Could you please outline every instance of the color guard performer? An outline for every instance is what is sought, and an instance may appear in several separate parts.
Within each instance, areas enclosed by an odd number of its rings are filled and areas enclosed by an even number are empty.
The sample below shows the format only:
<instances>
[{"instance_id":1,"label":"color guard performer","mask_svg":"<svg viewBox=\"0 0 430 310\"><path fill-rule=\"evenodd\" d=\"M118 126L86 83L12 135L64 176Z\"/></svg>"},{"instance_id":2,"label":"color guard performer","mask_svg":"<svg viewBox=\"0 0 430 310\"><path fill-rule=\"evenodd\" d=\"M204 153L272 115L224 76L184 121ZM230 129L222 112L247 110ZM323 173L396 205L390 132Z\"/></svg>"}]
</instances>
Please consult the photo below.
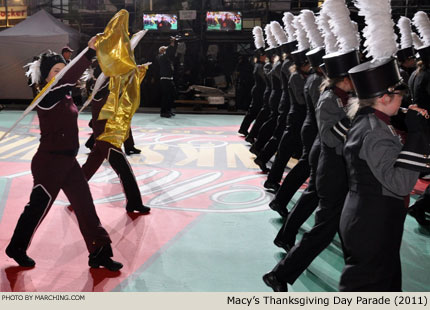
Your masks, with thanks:
<instances>
[{"instance_id":1,"label":"color guard performer","mask_svg":"<svg viewBox=\"0 0 430 310\"><path fill-rule=\"evenodd\" d=\"M70 92L95 55L95 36L87 43L90 48L56 83L43 98L37 107L37 112L40 124L41 135L39 148L32 160L31 168L34 181L34 185L29 201L19 219L11 240L6 249L6 254L23 267L33 267L36 263L26 253L34 234L54 202L60 190L64 192L72 205L77 218L80 230L83 236L89 253L89 267L96 267L103 266L112 271L116 271L122 268L122 264L111 259L113 255L109 235L102 226L96 213L89 187L81 168L76 159L79 147L77 118L78 110L72 99ZM55 77L65 66L65 61L63 57L54 53L45 53L32 67L35 76L39 68L40 76L34 78L42 85L51 82Z\"/></svg>"}]
</instances>

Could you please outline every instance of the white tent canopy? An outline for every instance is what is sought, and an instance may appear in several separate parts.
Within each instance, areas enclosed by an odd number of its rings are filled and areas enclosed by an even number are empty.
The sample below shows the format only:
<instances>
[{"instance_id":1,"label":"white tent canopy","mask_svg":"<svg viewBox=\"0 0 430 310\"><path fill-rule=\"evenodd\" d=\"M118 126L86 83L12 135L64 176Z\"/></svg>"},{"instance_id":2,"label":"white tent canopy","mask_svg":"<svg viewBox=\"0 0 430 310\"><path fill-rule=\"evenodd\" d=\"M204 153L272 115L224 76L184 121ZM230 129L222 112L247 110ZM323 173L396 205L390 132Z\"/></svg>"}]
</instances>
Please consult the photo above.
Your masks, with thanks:
<instances>
[{"instance_id":1,"label":"white tent canopy","mask_svg":"<svg viewBox=\"0 0 430 310\"><path fill-rule=\"evenodd\" d=\"M32 93L31 89L28 85L25 75L26 70L23 66L32 61L34 57L48 50L60 53L62 48L66 45L71 46L76 51L79 47L80 32L64 24L45 11L41 10L12 28L0 32L0 99L32 99Z\"/></svg>"}]
</instances>

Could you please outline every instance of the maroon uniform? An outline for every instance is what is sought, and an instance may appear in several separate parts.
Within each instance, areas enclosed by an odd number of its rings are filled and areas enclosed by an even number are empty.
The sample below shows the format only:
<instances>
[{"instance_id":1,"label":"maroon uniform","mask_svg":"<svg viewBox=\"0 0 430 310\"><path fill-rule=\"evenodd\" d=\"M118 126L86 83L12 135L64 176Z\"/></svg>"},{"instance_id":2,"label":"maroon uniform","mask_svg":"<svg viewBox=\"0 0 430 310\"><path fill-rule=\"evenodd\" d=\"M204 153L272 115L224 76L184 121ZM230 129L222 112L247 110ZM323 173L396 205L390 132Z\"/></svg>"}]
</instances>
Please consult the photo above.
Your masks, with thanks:
<instances>
[{"instance_id":1,"label":"maroon uniform","mask_svg":"<svg viewBox=\"0 0 430 310\"><path fill-rule=\"evenodd\" d=\"M72 67L65 74L51 90L46 95L37 108L41 133L40 144L37 152L32 160L31 167L34 180L34 185L29 201L19 219L10 243L6 251L7 255L13 258L22 266L33 266L34 262L25 255L26 251L36 230L48 212L61 189L70 201L77 218L80 230L84 238L87 248L90 253L90 265L98 268L99 264L91 265L91 257L95 257L102 252L108 256L112 256L110 245L111 241L107 232L102 226L96 213L89 187L81 168L75 157L79 148L77 117L78 117L78 110L71 97L71 89L75 86L78 79L90 64L90 59L96 54L90 48L87 53Z\"/></svg>"}]
</instances>

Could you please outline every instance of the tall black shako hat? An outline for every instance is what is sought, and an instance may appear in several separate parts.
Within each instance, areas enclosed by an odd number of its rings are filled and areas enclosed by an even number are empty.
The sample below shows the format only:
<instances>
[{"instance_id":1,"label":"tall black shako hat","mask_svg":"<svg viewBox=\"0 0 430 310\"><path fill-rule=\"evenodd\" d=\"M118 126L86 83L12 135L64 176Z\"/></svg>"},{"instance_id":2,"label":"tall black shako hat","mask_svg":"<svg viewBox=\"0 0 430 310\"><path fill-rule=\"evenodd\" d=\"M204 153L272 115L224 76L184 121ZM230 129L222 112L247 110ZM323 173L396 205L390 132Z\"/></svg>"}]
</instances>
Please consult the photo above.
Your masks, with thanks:
<instances>
[{"instance_id":1,"label":"tall black shako hat","mask_svg":"<svg viewBox=\"0 0 430 310\"><path fill-rule=\"evenodd\" d=\"M325 51L324 47L318 47L311 50L305 54L309 62L313 68L316 68L320 66L323 62L323 56L325 55Z\"/></svg>"},{"instance_id":2,"label":"tall black shako hat","mask_svg":"<svg viewBox=\"0 0 430 310\"><path fill-rule=\"evenodd\" d=\"M282 44L281 47L283 51L284 52L290 54L297 49L298 42L299 41L296 40L292 41Z\"/></svg>"},{"instance_id":3,"label":"tall black shako hat","mask_svg":"<svg viewBox=\"0 0 430 310\"><path fill-rule=\"evenodd\" d=\"M368 99L380 96L387 93L391 93L396 90L402 90L407 89L407 85L403 81L395 58L390 58L382 60L369 61L354 67L348 71L350 77L352 81L358 97L360 99Z\"/></svg>"},{"instance_id":4,"label":"tall black shako hat","mask_svg":"<svg viewBox=\"0 0 430 310\"><path fill-rule=\"evenodd\" d=\"M308 58L306 57L306 53L310 52L309 51L309 49L305 49L301 50L297 50L291 53L291 57L293 61L298 67L308 64L309 62Z\"/></svg>"},{"instance_id":5,"label":"tall black shako hat","mask_svg":"<svg viewBox=\"0 0 430 310\"><path fill-rule=\"evenodd\" d=\"M419 55L421 60L427 65L430 65L430 45L423 47L418 49L417 51Z\"/></svg>"},{"instance_id":6,"label":"tall black shako hat","mask_svg":"<svg viewBox=\"0 0 430 310\"><path fill-rule=\"evenodd\" d=\"M66 64L66 62L62 55L49 51L40 55L40 76L41 80L40 81L41 83L45 82L46 78L47 78L52 67L58 63L61 63Z\"/></svg>"},{"instance_id":7,"label":"tall black shako hat","mask_svg":"<svg viewBox=\"0 0 430 310\"><path fill-rule=\"evenodd\" d=\"M326 74L330 79L344 77L348 76L348 70L356 66L360 63L359 58L358 52L356 50L352 50L347 52L336 52L326 55L322 57Z\"/></svg>"},{"instance_id":8,"label":"tall black shako hat","mask_svg":"<svg viewBox=\"0 0 430 310\"><path fill-rule=\"evenodd\" d=\"M409 59L415 58L415 51L413 47L412 46L401 49L399 49L396 54L396 56L399 62L401 62L401 63Z\"/></svg>"}]
</instances>

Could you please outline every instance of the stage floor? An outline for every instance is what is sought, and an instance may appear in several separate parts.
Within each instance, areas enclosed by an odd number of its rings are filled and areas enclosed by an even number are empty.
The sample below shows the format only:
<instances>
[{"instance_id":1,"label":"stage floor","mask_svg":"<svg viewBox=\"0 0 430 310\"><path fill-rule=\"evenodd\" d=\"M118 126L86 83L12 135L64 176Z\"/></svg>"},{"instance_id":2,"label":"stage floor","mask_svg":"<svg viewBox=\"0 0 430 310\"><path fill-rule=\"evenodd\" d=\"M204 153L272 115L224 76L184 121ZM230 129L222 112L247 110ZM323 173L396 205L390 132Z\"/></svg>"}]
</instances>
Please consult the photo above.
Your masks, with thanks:
<instances>
[{"instance_id":1,"label":"stage floor","mask_svg":"<svg viewBox=\"0 0 430 310\"><path fill-rule=\"evenodd\" d=\"M114 273L101 269L90 269L87 264L88 255L74 215L64 194L60 193L49 213L35 235L27 254L36 260L36 267L31 269L21 268L3 252L9 241L18 218L28 200L32 187L30 164L38 145L39 134L37 116L31 112L10 135L0 142L0 291L74 292L109 291L138 292L245 292L271 291L261 280L262 275L274 267L284 253L272 243L282 223L280 217L267 206L273 195L263 189L265 177L253 162L254 155L249 152L249 145L236 133L243 115L203 115L179 114L170 119L160 118L158 114L135 114L132 126L136 146L142 150L141 154L128 157L139 184L144 203L152 208L150 215L128 215L125 211L125 199L117 176L106 162L89 182L99 217L112 239L115 259L125 264L121 272ZM414 219L407 216L402 247L403 287L404 291L430 291L430 231L418 226ZM335 241L320 255L290 289L290 291L336 291L343 261L340 243L337 236ZM90 133L88 125L90 113L82 113L79 119L81 149L77 159L81 164L85 162L88 152L84 144ZM0 135L9 128L20 115L22 111L1 111L0 116ZM301 233L314 223L310 218ZM290 207L301 194L297 192Z\"/></svg>"}]
</instances>

